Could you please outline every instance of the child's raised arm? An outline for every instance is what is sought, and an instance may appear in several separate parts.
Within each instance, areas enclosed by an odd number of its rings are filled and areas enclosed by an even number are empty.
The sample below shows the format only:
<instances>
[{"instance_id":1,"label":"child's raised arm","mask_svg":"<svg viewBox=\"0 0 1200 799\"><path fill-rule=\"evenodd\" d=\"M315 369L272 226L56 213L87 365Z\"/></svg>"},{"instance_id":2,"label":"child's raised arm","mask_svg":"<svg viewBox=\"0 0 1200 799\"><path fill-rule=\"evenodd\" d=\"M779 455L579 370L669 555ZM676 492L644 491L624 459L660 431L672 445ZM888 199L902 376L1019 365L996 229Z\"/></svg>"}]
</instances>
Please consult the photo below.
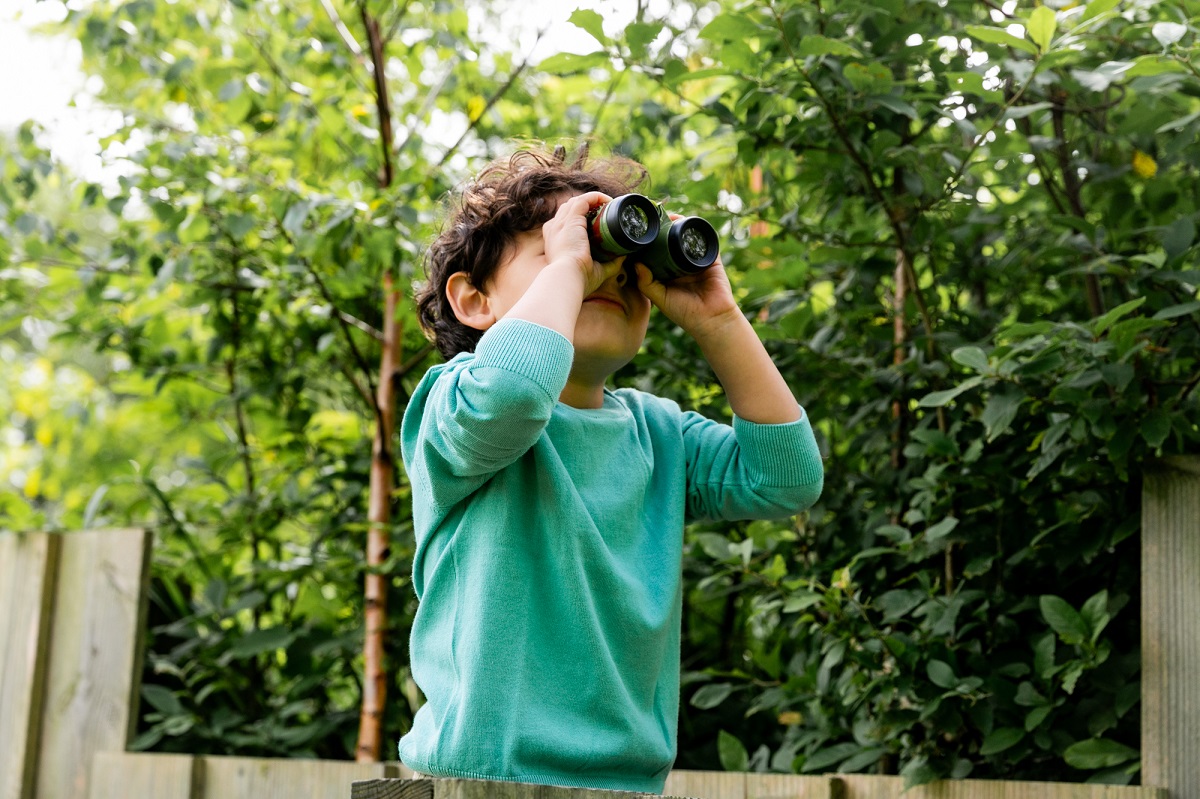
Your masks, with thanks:
<instances>
[{"instance_id":1,"label":"child's raised arm","mask_svg":"<svg viewBox=\"0 0 1200 799\"><path fill-rule=\"evenodd\" d=\"M637 265L639 288L663 313L695 339L724 389L733 412L743 420L764 424L788 423L800 419L801 411L788 386L735 300L720 259L710 267L699 273L678 278L666 284L656 281L644 265Z\"/></svg>"}]
</instances>

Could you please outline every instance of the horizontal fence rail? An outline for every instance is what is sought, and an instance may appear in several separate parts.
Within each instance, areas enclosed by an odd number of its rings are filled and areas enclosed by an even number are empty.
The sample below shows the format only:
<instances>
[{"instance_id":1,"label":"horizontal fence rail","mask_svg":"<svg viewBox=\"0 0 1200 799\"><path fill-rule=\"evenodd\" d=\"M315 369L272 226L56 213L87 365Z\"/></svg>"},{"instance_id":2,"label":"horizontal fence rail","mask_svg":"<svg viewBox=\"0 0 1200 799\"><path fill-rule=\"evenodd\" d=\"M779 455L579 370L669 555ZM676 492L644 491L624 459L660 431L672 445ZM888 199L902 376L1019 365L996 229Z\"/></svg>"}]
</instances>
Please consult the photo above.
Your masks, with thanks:
<instances>
[{"instance_id":1,"label":"horizontal fence rail","mask_svg":"<svg viewBox=\"0 0 1200 799\"><path fill-rule=\"evenodd\" d=\"M364 764L345 761L298 760L112 752L96 755L88 799L372 799L628 799L650 795L627 792L578 789L516 783L450 779L411 779L412 772L399 763ZM960 780L938 782L904 791L901 777L862 775L825 775L815 776L678 770L670 773L663 795L696 799L1168 799L1167 790L1159 788L1011 781Z\"/></svg>"},{"instance_id":2,"label":"horizontal fence rail","mask_svg":"<svg viewBox=\"0 0 1200 799\"><path fill-rule=\"evenodd\" d=\"M265 799L301 797L343 799L354 789L362 799L472 799L605 799L610 792L459 780L415 780L402 764L137 753L125 753L136 719L151 535L146 530L101 530L76 533L0 533L0 799ZM707 799L969 799L1200 799L1200 560L1200 456L1163 458L1145 474L1142 517L1143 781L1154 787L1128 787L1062 783L968 780L938 782L904 791L900 777L864 775L789 775L686 771L671 772L663 792L669 796Z\"/></svg>"}]
</instances>

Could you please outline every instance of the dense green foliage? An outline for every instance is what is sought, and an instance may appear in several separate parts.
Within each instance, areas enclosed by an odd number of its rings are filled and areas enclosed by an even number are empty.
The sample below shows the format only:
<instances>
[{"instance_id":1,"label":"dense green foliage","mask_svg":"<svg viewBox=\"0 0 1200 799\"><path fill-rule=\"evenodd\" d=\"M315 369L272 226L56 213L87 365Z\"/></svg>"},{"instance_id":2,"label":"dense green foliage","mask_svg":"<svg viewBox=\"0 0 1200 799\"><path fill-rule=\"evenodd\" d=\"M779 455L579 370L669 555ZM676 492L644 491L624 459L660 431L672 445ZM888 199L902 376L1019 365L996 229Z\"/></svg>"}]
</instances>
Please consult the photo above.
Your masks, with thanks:
<instances>
[{"instance_id":1,"label":"dense green foliage","mask_svg":"<svg viewBox=\"0 0 1200 799\"><path fill-rule=\"evenodd\" d=\"M557 54L535 67L481 37L500 11L440 2L370 3L389 39L387 79L397 137L391 186L380 189L379 125L359 6L324 2L96 0L66 18L123 124L105 143L114 179L90 185L52 161L28 125L0 153L0 453L0 527L23 529L147 523L158 532L139 748L346 758L357 734L366 494L384 271L412 280L447 189L514 138L592 136L650 165L655 194L719 222L737 290L817 430L827 459L826 493L812 512L783 524L699 526L688 531L680 767L901 773L916 783L946 775L1124 782L1137 776L1138 589L1139 475L1150 457L1198 449L1200 354L1197 23L1200 3L1102 0L1045 6L905 0L731 3L642 15L620 30L591 10L571 17L598 40L593 55ZM617 377L722 419L729 411L695 347L659 319L639 359ZM399 737L422 699L404 669L412 599L407 487L402 478L394 501L388 738ZM410 389L432 357L405 302L403 389Z\"/></svg>"}]
</instances>

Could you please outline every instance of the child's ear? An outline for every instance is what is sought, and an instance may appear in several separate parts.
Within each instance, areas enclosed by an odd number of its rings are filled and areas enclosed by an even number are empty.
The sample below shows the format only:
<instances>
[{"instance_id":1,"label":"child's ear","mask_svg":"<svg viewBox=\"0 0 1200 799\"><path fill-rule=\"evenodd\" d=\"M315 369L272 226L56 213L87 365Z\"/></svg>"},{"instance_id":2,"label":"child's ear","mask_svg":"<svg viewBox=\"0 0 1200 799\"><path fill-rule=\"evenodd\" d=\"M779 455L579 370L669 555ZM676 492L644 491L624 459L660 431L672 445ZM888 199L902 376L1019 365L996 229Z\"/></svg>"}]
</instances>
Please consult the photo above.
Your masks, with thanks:
<instances>
[{"instance_id":1,"label":"child's ear","mask_svg":"<svg viewBox=\"0 0 1200 799\"><path fill-rule=\"evenodd\" d=\"M490 300L484 292L472 284L467 273L459 271L452 274L447 280L446 295L456 317L462 324L477 330L488 330L497 320L490 306Z\"/></svg>"}]
</instances>

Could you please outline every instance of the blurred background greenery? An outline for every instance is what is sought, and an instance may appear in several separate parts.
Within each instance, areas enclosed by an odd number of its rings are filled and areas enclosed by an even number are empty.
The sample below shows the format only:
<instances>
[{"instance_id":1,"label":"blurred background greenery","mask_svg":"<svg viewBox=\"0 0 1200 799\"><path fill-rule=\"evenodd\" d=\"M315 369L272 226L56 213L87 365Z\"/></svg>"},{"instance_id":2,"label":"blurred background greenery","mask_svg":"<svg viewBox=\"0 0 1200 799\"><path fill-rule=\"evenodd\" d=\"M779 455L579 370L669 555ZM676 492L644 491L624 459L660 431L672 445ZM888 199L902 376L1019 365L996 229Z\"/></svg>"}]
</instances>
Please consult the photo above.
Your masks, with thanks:
<instances>
[{"instance_id":1,"label":"blurred background greenery","mask_svg":"<svg viewBox=\"0 0 1200 799\"><path fill-rule=\"evenodd\" d=\"M826 492L814 509L788 522L697 526L687 531L683 701L677 768L902 773L913 784L945 776L1134 782L1139 772L1138 554L1140 474L1148 458L1197 449L1200 315L1197 227L1200 105L1196 0L936 0L581 3L575 8L468 0L45 0L46 32L75 43L87 84L79 103L106 115L91 161L71 160L54 148L63 124L23 123L0 136L0 528L22 530L144 525L156 531L147 653L136 749L334 758L354 756L361 692L367 490L386 272L404 289L399 405L434 358L416 323L410 289L449 190L488 159L529 140L571 144L586 136L651 168L650 194L718 223L737 293L816 427L827 467ZM422 700L405 667L412 612L410 500L401 468L392 501L386 758ZM730 414L711 373L688 338L657 318L641 355L616 377L719 419ZM371 24L380 32L389 144L369 44Z\"/></svg>"}]
</instances>

